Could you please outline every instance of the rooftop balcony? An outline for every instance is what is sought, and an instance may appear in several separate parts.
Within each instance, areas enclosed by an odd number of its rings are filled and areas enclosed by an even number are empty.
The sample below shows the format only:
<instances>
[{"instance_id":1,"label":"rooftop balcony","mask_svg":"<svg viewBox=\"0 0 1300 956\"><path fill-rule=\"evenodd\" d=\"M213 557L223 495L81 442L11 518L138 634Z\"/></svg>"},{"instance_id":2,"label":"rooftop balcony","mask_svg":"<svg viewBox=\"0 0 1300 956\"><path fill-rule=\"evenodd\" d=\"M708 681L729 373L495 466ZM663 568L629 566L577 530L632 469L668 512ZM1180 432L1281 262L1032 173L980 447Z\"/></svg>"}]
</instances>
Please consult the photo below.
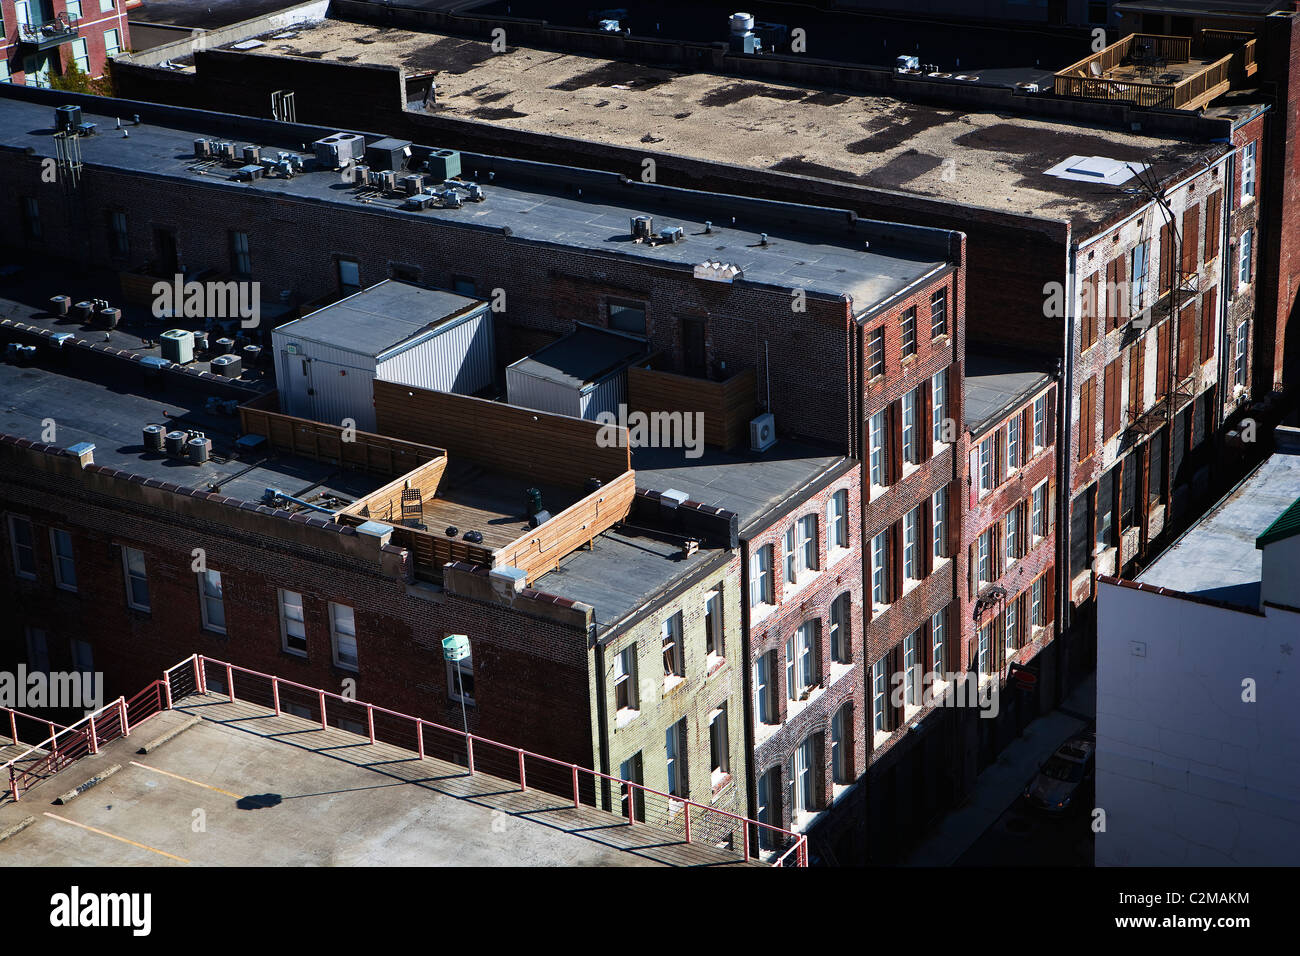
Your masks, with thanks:
<instances>
[{"instance_id":1,"label":"rooftop balcony","mask_svg":"<svg viewBox=\"0 0 1300 956\"><path fill-rule=\"evenodd\" d=\"M20 24L18 35L18 44L38 51L51 49L78 37L78 19L62 14L52 19L38 24L28 23Z\"/></svg>"},{"instance_id":2,"label":"rooftop balcony","mask_svg":"<svg viewBox=\"0 0 1300 956\"><path fill-rule=\"evenodd\" d=\"M1059 96L1133 103L1142 108L1202 109L1234 85L1254 75L1257 70L1255 39L1250 35L1226 31L1203 30L1198 38L1134 33L1055 74L1054 93Z\"/></svg>"}]
</instances>

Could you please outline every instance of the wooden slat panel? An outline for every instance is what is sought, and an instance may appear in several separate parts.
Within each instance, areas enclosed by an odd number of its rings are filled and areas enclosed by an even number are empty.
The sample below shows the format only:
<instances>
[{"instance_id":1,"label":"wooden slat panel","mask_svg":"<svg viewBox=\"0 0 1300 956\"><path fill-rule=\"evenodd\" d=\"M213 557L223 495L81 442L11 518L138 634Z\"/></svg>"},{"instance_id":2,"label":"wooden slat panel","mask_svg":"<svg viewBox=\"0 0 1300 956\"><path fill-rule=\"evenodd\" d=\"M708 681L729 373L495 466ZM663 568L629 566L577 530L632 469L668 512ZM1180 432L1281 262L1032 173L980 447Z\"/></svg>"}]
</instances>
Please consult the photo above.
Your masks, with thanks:
<instances>
[{"instance_id":1,"label":"wooden slat panel","mask_svg":"<svg viewBox=\"0 0 1300 956\"><path fill-rule=\"evenodd\" d=\"M402 492L409 481L411 487L419 489L426 500L434 497L448 461L443 457L427 463L401 476L345 509L345 513L386 520L391 515L400 521Z\"/></svg>"},{"instance_id":2,"label":"wooden slat panel","mask_svg":"<svg viewBox=\"0 0 1300 956\"><path fill-rule=\"evenodd\" d=\"M568 486L580 485L589 477L609 482L630 470L630 450L626 447L601 447L596 438L602 426L593 422L460 395L378 381L374 385L377 427L381 433L414 442L435 442L456 458L476 462L493 470Z\"/></svg>"},{"instance_id":3,"label":"wooden slat panel","mask_svg":"<svg viewBox=\"0 0 1300 956\"><path fill-rule=\"evenodd\" d=\"M658 412L704 413L704 442L727 450L748 442L748 424L755 414L755 372L751 369L742 371L724 382L718 382L635 366L628 369L628 404L630 409L650 414Z\"/></svg>"},{"instance_id":4,"label":"wooden slat panel","mask_svg":"<svg viewBox=\"0 0 1300 956\"><path fill-rule=\"evenodd\" d=\"M635 474L629 471L510 544L496 551L493 557L495 566L509 565L525 571L529 585L537 577L558 567L560 560L625 518L631 509L635 493Z\"/></svg>"}]
</instances>

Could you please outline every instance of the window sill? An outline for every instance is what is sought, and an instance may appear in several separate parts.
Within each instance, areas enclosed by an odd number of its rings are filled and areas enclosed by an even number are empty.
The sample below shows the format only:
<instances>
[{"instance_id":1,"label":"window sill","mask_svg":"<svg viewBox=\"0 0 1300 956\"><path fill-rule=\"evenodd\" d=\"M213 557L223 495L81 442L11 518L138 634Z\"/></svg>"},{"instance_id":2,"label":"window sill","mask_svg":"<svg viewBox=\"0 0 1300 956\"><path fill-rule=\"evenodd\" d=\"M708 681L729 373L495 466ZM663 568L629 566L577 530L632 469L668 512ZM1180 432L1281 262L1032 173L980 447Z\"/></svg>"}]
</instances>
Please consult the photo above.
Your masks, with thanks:
<instances>
[{"instance_id":1,"label":"window sill","mask_svg":"<svg viewBox=\"0 0 1300 956\"><path fill-rule=\"evenodd\" d=\"M840 560L852 553L852 548L838 546L828 550L826 563L829 570L833 566Z\"/></svg>"},{"instance_id":2,"label":"window sill","mask_svg":"<svg viewBox=\"0 0 1300 956\"><path fill-rule=\"evenodd\" d=\"M686 683L685 676L676 675L664 679L662 694L665 697Z\"/></svg>"},{"instance_id":3,"label":"window sill","mask_svg":"<svg viewBox=\"0 0 1300 956\"><path fill-rule=\"evenodd\" d=\"M770 724L759 721L755 723L754 736L754 741L756 746L763 744L772 737L781 729L781 724L774 723Z\"/></svg>"},{"instance_id":4,"label":"window sill","mask_svg":"<svg viewBox=\"0 0 1300 956\"><path fill-rule=\"evenodd\" d=\"M830 668L830 673L829 684L833 684L840 679L853 671L854 667L853 663L848 663L832 661Z\"/></svg>"},{"instance_id":5,"label":"window sill","mask_svg":"<svg viewBox=\"0 0 1300 956\"><path fill-rule=\"evenodd\" d=\"M888 612L892 606L892 602L887 604L877 604L873 603L871 617L871 621L875 621Z\"/></svg>"},{"instance_id":6,"label":"window sill","mask_svg":"<svg viewBox=\"0 0 1300 956\"><path fill-rule=\"evenodd\" d=\"M773 604L765 602L756 606L751 606L751 626L756 625L772 614L777 607Z\"/></svg>"},{"instance_id":7,"label":"window sill","mask_svg":"<svg viewBox=\"0 0 1300 956\"><path fill-rule=\"evenodd\" d=\"M706 680L717 674L726 665L726 659L712 654L709 654L706 660Z\"/></svg>"},{"instance_id":8,"label":"window sill","mask_svg":"<svg viewBox=\"0 0 1300 956\"><path fill-rule=\"evenodd\" d=\"M782 604L795 599L824 573L819 569L814 570L807 570L796 576L796 580L792 582L786 582L786 588L782 595Z\"/></svg>"},{"instance_id":9,"label":"window sill","mask_svg":"<svg viewBox=\"0 0 1300 956\"><path fill-rule=\"evenodd\" d=\"M731 774L726 772L720 773L714 772L711 777L711 802L715 802L726 788L732 783L732 778Z\"/></svg>"},{"instance_id":10,"label":"window sill","mask_svg":"<svg viewBox=\"0 0 1300 956\"><path fill-rule=\"evenodd\" d=\"M615 729L621 729L629 724L639 716L640 711L627 708L621 708L616 713Z\"/></svg>"}]
</instances>

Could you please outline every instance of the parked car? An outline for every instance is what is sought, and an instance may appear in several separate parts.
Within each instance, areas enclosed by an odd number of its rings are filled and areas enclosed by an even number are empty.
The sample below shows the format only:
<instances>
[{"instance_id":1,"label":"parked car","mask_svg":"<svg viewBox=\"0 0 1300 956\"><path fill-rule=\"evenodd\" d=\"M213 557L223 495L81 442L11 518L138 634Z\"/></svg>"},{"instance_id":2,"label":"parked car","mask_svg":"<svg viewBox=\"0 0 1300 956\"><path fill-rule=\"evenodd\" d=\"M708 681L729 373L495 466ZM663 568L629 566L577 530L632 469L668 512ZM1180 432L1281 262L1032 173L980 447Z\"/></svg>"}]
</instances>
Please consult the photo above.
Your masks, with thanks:
<instances>
[{"instance_id":1,"label":"parked car","mask_svg":"<svg viewBox=\"0 0 1300 956\"><path fill-rule=\"evenodd\" d=\"M1089 732L1074 736L1061 745L1028 783L1023 794L1024 801L1032 809L1051 814L1063 814L1082 805L1092 791L1095 771L1095 733Z\"/></svg>"}]
</instances>

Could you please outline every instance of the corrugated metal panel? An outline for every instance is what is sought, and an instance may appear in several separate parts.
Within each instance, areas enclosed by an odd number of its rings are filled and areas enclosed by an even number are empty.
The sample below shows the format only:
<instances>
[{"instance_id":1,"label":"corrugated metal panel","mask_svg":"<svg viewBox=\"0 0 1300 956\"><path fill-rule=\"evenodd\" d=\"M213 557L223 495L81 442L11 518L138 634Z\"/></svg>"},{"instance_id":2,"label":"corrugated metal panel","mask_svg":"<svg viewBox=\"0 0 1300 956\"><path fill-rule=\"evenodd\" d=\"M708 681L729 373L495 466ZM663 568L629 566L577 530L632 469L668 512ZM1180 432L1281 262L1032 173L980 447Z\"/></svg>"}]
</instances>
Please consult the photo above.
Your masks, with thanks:
<instances>
[{"instance_id":1,"label":"corrugated metal panel","mask_svg":"<svg viewBox=\"0 0 1300 956\"><path fill-rule=\"evenodd\" d=\"M380 357L376 375L379 379L424 388L462 394L473 394L495 382L495 351L492 313L486 308L463 320L437 329L429 338Z\"/></svg>"},{"instance_id":2,"label":"corrugated metal panel","mask_svg":"<svg viewBox=\"0 0 1300 956\"><path fill-rule=\"evenodd\" d=\"M345 418L352 418L360 430L373 431L375 424L373 399L374 359L366 356L314 342L300 341L276 331L272 334L283 410L290 415L339 426ZM298 354L289 354L286 347L291 343L297 346ZM307 362L305 375L303 364Z\"/></svg>"},{"instance_id":3,"label":"corrugated metal panel","mask_svg":"<svg viewBox=\"0 0 1300 956\"><path fill-rule=\"evenodd\" d=\"M513 367L506 369L508 402L513 405L575 417L582 417L581 394L577 389L536 377Z\"/></svg>"},{"instance_id":4,"label":"corrugated metal panel","mask_svg":"<svg viewBox=\"0 0 1300 956\"><path fill-rule=\"evenodd\" d=\"M627 370L622 370L596 383L582 393L580 405L581 417L594 421L599 413L607 411L617 418L620 405L626 403L627 381Z\"/></svg>"}]
</instances>

